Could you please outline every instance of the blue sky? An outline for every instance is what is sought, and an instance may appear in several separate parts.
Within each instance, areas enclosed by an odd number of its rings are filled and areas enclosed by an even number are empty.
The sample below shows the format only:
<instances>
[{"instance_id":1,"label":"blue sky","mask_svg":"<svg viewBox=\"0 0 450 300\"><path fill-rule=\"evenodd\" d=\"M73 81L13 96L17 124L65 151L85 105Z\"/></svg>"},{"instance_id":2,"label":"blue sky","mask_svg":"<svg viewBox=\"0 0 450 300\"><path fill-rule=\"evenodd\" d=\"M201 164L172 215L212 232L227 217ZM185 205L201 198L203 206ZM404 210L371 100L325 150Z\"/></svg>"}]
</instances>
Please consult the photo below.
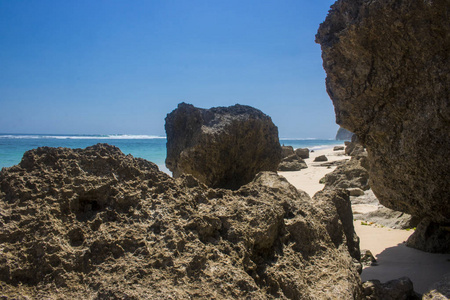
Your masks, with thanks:
<instances>
[{"instance_id":1,"label":"blue sky","mask_svg":"<svg viewBox=\"0 0 450 300\"><path fill-rule=\"evenodd\" d=\"M237 103L254 106L270 116L279 129L280 137L315 138L333 138L338 127L335 123L333 106L326 92L320 48L314 41L318 26L324 20L333 1L276 0L178 1L165 0L125 1L74 1L25 1L0 1L0 132L5 133L111 134L115 133L164 135L164 117L182 101L204 108L233 105Z\"/></svg>"}]
</instances>

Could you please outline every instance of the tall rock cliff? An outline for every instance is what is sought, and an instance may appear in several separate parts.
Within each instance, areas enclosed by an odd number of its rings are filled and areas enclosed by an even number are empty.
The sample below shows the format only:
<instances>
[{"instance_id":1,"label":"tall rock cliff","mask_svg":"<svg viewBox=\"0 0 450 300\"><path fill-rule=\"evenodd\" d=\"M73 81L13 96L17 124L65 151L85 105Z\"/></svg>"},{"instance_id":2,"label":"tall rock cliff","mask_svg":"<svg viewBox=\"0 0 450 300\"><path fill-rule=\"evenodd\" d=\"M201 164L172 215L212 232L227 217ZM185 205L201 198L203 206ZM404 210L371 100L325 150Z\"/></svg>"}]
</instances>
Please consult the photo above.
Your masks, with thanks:
<instances>
[{"instance_id":1,"label":"tall rock cliff","mask_svg":"<svg viewBox=\"0 0 450 300\"><path fill-rule=\"evenodd\" d=\"M450 80L450 6L448 0L414 0L410 1L384 0L365 1L361 0L339 0L332 7L324 23L320 25L316 40L322 47L323 66L327 73L326 86L335 107L336 120L339 125L357 134L361 143L367 148L370 167L370 185L381 203L388 207L441 223L450 222L450 100L449 96Z\"/></svg>"},{"instance_id":2,"label":"tall rock cliff","mask_svg":"<svg viewBox=\"0 0 450 300\"><path fill-rule=\"evenodd\" d=\"M173 111L167 115L165 127L167 136L167 154L166 167L173 172L174 177L178 177L182 174L190 174L209 186L235 189L251 181L259 171L276 171L281 158L281 148L278 137L278 130L269 116L252 107L241 105L236 105L229 107L219 107L208 109L197 108L190 104L182 103Z\"/></svg>"}]
</instances>

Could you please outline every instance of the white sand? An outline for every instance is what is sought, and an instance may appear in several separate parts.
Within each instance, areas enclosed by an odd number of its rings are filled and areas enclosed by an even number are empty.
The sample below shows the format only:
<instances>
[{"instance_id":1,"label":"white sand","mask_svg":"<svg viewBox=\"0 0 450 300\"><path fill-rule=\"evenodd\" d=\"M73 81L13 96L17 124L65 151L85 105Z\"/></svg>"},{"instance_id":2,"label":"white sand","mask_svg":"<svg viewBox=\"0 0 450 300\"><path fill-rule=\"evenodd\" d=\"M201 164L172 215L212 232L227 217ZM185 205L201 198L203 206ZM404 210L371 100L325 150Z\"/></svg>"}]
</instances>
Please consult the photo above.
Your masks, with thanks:
<instances>
[{"instance_id":1,"label":"white sand","mask_svg":"<svg viewBox=\"0 0 450 300\"><path fill-rule=\"evenodd\" d=\"M425 293L434 282L441 280L444 274L450 273L450 254L433 254L406 247L404 243L413 231L384 228L373 225L361 225L361 221L354 221L355 230L360 239L360 248L370 250L377 260L377 266L365 267L361 275L362 281L377 279L383 282L405 276L409 277L413 282L415 291L421 293ZM318 181L326 174L333 171L336 167L327 168L319 166L322 162L313 162L314 158L320 155L326 155L329 161L334 161L349 158L345 156L343 151L333 151L331 146L331 148L320 150L310 153L310 158L305 160L309 168L300 171L292 172L278 172L297 188L306 191L311 197L325 186ZM360 204L351 207L355 211L365 213L376 209L375 205Z\"/></svg>"},{"instance_id":2,"label":"white sand","mask_svg":"<svg viewBox=\"0 0 450 300\"><path fill-rule=\"evenodd\" d=\"M310 158L304 160L308 164L308 168L300 171L288 172L277 172L286 178L291 184L300 189L308 193L311 197L317 192L324 188L324 184L320 184L319 181L326 174L331 172L337 167L324 167L319 165L326 162L313 162L314 158L321 155L326 155L328 159L328 162L330 162L338 160L349 159L349 157L344 155L344 151L332 151L333 147L316 151L310 153Z\"/></svg>"}]
</instances>

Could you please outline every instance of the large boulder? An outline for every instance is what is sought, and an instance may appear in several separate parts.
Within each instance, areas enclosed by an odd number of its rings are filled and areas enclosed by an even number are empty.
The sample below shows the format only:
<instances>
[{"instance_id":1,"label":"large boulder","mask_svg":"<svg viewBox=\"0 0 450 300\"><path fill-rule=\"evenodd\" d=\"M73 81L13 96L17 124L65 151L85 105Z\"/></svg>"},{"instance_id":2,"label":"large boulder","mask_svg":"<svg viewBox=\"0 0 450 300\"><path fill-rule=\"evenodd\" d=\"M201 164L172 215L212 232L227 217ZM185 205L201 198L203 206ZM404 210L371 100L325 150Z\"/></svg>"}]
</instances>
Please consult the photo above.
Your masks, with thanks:
<instances>
[{"instance_id":1,"label":"large boulder","mask_svg":"<svg viewBox=\"0 0 450 300\"><path fill-rule=\"evenodd\" d=\"M0 171L0 299L190 299L362 299L361 282L347 245L348 225L347 204L332 195L322 197L320 207L305 193L298 190L274 172L261 172L248 184L235 191L209 188L190 175L183 175L175 179L159 171L153 163L121 153L118 148L103 143L85 149L41 148L27 152L19 165Z\"/></svg>"},{"instance_id":2,"label":"large boulder","mask_svg":"<svg viewBox=\"0 0 450 300\"><path fill-rule=\"evenodd\" d=\"M449 59L450 35L449 0L434 0L430 1L416 0L409 1L383 0L366 1L360 0L339 0L332 7L324 23L320 25L316 40L322 47L323 66L327 74L326 86L335 108L337 123L356 134L367 149L370 166L370 185L382 204L390 208L421 217L429 217L432 221L440 223L450 222L450 162L448 158L450 146L450 63Z\"/></svg>"},{"instance_id":3,"label":"large boulder","mask_svg":"<svg viewBox=\"0 0 450 300\"><path fill-rule=\"evenodd\" d=\"M307 148L297 148L296 150L295 148L295 153L300 157L303 159L305 159L309 158L309 156L310 150Z\"/></svg>"},{"instance_id":4,"label":"large boulder","mask_svg":"<svg viewBox=\"0 0 450 300\"><path fill-rule=\"evenodd\" d=\"M167 138L167 152L166 165L169 170L173 172L174 177L178 177L182 174L190 174L209 186L216 187L235 189L251 181L259 171L276 171L281 158L281 148L278 136L278 130L270 118L259 110L248 106L236 105L229 107L219 107L208 109L197 108L189 104L181 103L178 108L167 115L165 127Z\"/></svg>"}]
</instances>

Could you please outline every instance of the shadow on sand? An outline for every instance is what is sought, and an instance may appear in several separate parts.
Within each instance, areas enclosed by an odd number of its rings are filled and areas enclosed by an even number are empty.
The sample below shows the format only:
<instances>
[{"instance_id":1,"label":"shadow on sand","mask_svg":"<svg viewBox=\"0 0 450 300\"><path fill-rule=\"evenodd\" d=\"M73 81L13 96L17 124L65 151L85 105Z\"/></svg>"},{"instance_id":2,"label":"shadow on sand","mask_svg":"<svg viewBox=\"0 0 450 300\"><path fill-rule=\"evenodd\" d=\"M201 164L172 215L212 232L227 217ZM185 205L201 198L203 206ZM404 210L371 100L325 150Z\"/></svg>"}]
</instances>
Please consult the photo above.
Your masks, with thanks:
<instances>
[{"instance_id":1,"label":"shadow on sand","mask_svg":"<svg viewBox=\"0 0 450 300\"><path fill-rule=\"evenodd\" d=\"M405 243L401 243L396 246L387 248L376 256L377 261L377 265L368 267L364 269L361 275L362 281L377 279L384 282L406 276L410 278L413 282L415 291L422 294L428 290L432 284L442 279L445 274L450 273L450 254L438 254L430 253L407 247Z\"/></svg>"}]
</instances>

